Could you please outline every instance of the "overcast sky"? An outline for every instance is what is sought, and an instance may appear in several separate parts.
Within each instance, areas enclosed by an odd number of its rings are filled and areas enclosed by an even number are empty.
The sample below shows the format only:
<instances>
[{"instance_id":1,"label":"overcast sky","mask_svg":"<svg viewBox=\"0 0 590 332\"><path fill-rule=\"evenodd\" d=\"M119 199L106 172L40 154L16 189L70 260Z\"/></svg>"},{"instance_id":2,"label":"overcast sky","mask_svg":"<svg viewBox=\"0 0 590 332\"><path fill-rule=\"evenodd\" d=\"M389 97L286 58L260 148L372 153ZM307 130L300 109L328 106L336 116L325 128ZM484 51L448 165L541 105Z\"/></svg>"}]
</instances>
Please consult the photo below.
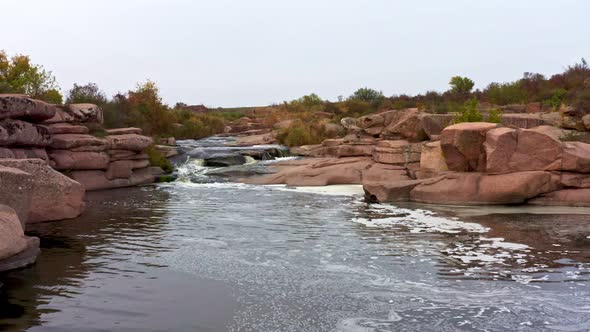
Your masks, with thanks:
<instances>
[{"instance_id":1,"label":"overcast sky","mask_svg":"<svg viewBox=\"0 0 590 332\"><path fill-rule=\"evenodd\" d=\"M526 71L553 74L583 57L590 58L590 0L501 0L495 1L425 0L421 1L375 0L106 0L1 0L0 17L0 48L11 54L20 53L30 55L34 62L52 70L64 93L75 83L96 82L108 95L131 89L139 82L151 79L157 83L166 102L172 104L179 101L210 106L255 106L290 100L312 92L331 100L365 86L383 91L387 95L447 90L449 78L454 75L465 75L473 79L480 88L492 81L516 80Z\"/></svg>"}]
</instances>

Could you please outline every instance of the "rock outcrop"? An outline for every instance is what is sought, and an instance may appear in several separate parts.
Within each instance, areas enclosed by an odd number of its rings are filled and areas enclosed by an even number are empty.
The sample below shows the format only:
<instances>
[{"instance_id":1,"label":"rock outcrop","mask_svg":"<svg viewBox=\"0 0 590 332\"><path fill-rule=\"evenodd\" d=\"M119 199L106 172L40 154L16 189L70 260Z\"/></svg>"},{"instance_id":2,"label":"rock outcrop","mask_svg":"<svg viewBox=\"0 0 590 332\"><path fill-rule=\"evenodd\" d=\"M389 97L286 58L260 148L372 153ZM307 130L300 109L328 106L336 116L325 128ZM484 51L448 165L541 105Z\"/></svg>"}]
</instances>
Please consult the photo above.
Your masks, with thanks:
<instances>
[{"instance_id":1,"label":"rock outcrop","mask_svg":"<svg viewBox=\"0 0 590 332\"><path fill-rule=\"evenodd\" d=\"M555 127L556 122L537 105L526 105L519 114L502 114L502 124L481 122L453 124L453 114L427 114L414 109L382 112L357 118L343 118L341 124L349 133L344 138L325 140L322 144L292 148L292 153L316 159L296 165L292 162L277 166L277 173L256 178L255 183L282 183L292 185L363 184L368 199L380 201L410 201L426 203L470 205L481 204L535 204L589 206L587 195L590 188L590 144L579 141L567 141L567 137L575 137L576 133Z\"/></svg>"}]
</instances>

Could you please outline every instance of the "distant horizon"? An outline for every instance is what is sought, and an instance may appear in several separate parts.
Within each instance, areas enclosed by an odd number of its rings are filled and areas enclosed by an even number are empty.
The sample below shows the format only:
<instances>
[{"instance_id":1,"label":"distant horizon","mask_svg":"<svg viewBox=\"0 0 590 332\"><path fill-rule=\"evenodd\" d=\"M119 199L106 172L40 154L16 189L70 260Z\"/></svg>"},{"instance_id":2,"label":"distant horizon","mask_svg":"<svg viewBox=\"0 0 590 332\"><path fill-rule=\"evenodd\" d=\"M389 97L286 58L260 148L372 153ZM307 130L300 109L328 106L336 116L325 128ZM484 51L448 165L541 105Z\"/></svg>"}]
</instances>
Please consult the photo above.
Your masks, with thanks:
<instances>
[{"instance_id":1,"label":"distant horizon","mask_svg":"<svg viewBox=\"0 0 590 332\"><path fill-rule=\"evenodd\" d=\"M34 62L53 72L64 95L75 84L95 83L109 96L135 88L136 84L150 79L158 85L165 103L172 105L179 101L191 105L203 104L210 108L259 107L291 100L313 92L332 102L340 95L347 97L360 87L367 87L382 91L387 96L403 94L414 95L431 91L447 91L450 77L457 75L466 76L475 81L475 88L483 89L488 83L514 81L525 72L540 73L548 77L585 58L590 58L590 45L585 34L590 28L586 15L590 10L590 3L572 0L558 2L525 0L515 3L505 0L484 3L456 0L443 3L432 0L422 0L419 4L396 1L376 0L368 4L353 0L291 1L278 3L268 0L254 0L247 3L228 0L214 1L122 1L107 0L92 4L70 0L45 1L35 0L7 0L2 4L6 13L28 13L26 25L19 15L7 15L0 23L0 29L7 32L0 47L10 54L28 54Z\"/></svg>"}]
</instances>

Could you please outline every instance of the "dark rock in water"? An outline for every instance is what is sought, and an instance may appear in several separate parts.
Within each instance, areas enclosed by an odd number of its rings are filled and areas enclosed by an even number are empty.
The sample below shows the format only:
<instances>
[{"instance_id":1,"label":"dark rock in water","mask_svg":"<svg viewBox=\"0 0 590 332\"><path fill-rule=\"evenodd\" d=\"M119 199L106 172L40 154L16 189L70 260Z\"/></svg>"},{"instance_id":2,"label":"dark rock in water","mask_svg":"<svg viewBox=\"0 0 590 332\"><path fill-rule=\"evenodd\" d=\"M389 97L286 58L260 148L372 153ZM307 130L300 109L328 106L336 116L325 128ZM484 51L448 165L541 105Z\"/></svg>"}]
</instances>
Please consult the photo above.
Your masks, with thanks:
<instances>
[{"instance_id":1,"label":"dark rock in water","mask_svg":"<svg viewBox=\"0 0 590 332\"><path fill-rule=\"evenodd\" d=\"M250 176L270 174L275 173L267 168L265 165L257 164L251 164L249 165L242 165L230 166L222 168L214 169L207 171L205 174L209 176L228 177L246 177Z\"/></svg>"},{"instance_id":2,"label":"dark rock in water","mask_svg":"<svg viewBox=\"0 0 590 332\"><path fill-rule=\"evenodd\" d=\"M205 166L222 167L238 165L242 165L246 163L246 158L240 154L230 153L219 153L211 155L207 158L203 158L205 162Z\"/></svg>"},{"instance_id":3,"label":"dark rock in water","mask_svg":"<svg viewBox=\"0 0 590 332\"><path fill-rule=\"evenodd\" d=\"M247 150L239 151L239 154L243 156L248 156L253 158L257 160L268 160L273 158L272 154L269 152L265 150L257 149L253 149L255 150Z\"/></svg>"},{"instance_id":4,"label":"dark rock in water","mask_svg":"<svg viewBox=\"0 0 590 332\"><path fill-rule=\"evenodd\" d=\"M0 261L0 272L17 269L33 264L36 260L40 252L39 245L39 238L35 237L26 237L27 244L26 249L19 253L6 259Z\"/></svg>"}]
</instances>

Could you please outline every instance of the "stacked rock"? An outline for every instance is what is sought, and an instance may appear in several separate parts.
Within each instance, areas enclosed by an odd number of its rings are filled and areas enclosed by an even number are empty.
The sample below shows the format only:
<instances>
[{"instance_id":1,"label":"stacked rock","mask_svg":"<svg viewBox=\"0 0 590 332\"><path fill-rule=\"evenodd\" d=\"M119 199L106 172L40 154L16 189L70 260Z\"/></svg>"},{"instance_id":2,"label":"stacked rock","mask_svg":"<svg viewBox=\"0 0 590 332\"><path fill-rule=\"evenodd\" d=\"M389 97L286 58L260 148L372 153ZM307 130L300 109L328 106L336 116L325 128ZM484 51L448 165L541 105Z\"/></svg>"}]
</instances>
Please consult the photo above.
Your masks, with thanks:
<instances>
[{"instance_id":1,"label":"stacked rock","mask_svg":"<svg viewBox=\"0 0 590 332\"><path fill-rule=\"evenodd\" d=\"M45 149L51 142L51 136L49 130L38 123L42 121L53 117L57 111L56 107L41 101L31 99L23 95L9 94L0 94L0 158L15 158L19 159L32 158L39 158L49 162L49 159Z\"/></svg>"},{"instance_id":2,"label":"stacked rock","mask_svg":"<svg viewBox=\"0 0 590 332\"><path fill-rule=\"evenodd\" d=\"M154 182L154 170L150 168L149 157L144 151L153 142L151 138L141 135L141 128L123 128L106 130L107 136L100 138L88 134L88 128L80 125L53 125L49 126L53 132L53 139L48 153L50 158L55 164L55 168L61 171L67 171L67 175L79 182L88 190L95 190L131 186ZM100 119L97 115L91 119Z\"/></svg>"},{"instance_id":3,"label":"stacked rock","mask_svg":"<svg viewBox=\"0 0 590 332\"><path fill-rule=\"evenodd\" d=\"M150 167L148 155L143 152L153 142L151 138L141 135L141 128L123 128L106 130L106 137L92 136L90 128L102 133L103 114L101 109L93 104L52 105L19 94L0 94L0 159L5 158L21 159L38 158L43 160L52 167L80 183L87 190L103 189L130 186L153 182L156 174L162 171Z\"/></svg>"}]
</instances>

